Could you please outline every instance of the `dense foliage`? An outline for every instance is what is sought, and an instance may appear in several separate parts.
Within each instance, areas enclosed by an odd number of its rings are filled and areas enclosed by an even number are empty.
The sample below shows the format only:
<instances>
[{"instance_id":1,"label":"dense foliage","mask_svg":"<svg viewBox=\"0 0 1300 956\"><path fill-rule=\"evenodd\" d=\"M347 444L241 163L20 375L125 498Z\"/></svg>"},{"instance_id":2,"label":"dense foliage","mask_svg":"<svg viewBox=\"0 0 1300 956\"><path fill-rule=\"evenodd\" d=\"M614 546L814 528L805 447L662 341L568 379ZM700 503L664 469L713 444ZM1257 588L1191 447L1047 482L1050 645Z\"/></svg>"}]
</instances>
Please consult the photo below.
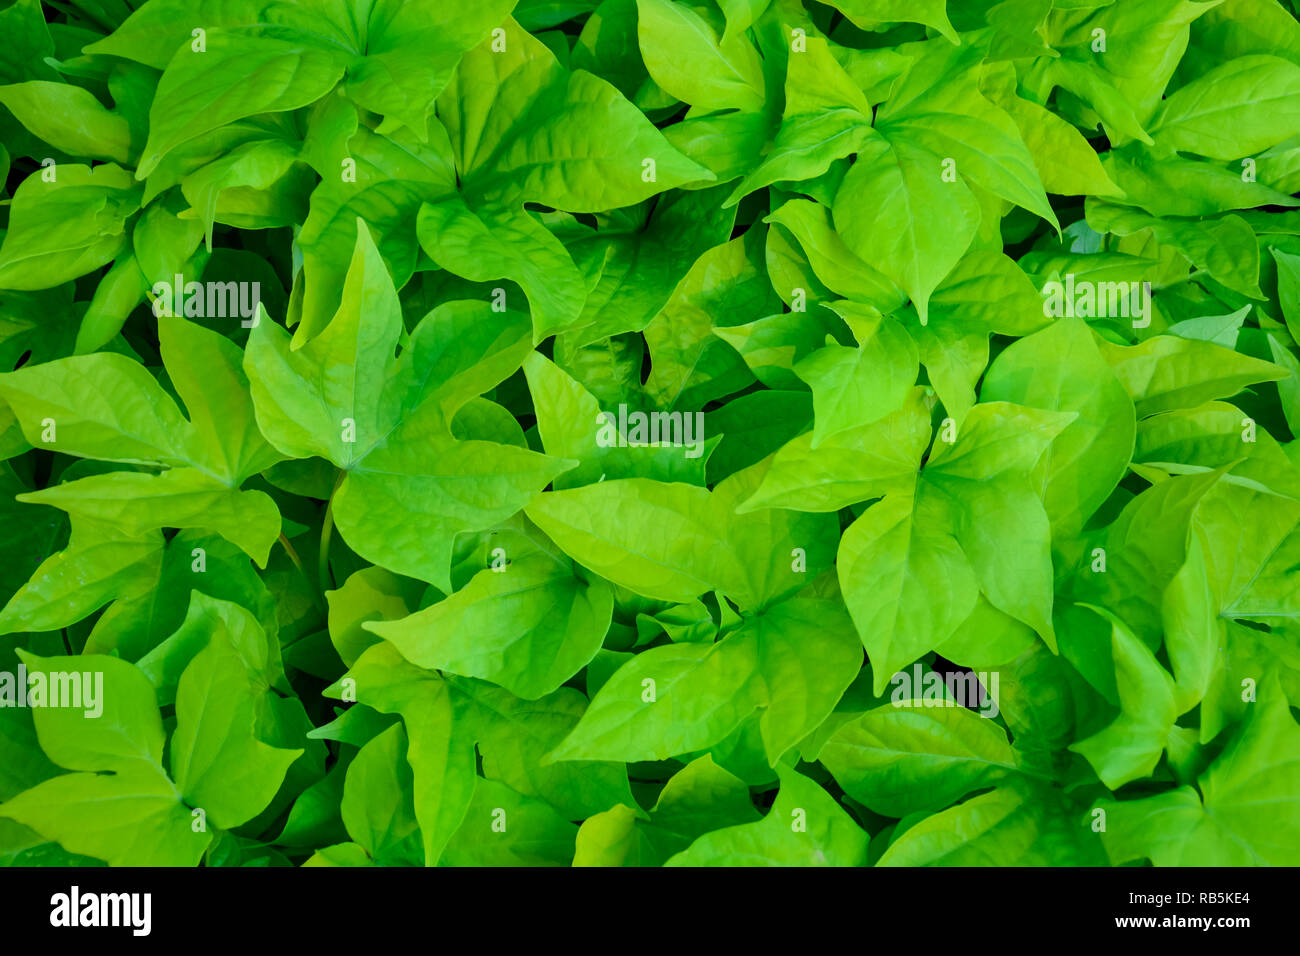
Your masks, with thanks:
<instances>
[{"instance_id":1,"label":"dense foliage","mask_svg":"<svg viewBox=\"0 0 1300 956\"><path fill-rule=\"evenodd\" d=\"M1300 29L1291 0L363 0L18 0L0 8L0 126L8 196L0 261L0 633L0 860L16 865L1033 865L1300 864L1300 228Z\"/></svg>"}]
</instances>

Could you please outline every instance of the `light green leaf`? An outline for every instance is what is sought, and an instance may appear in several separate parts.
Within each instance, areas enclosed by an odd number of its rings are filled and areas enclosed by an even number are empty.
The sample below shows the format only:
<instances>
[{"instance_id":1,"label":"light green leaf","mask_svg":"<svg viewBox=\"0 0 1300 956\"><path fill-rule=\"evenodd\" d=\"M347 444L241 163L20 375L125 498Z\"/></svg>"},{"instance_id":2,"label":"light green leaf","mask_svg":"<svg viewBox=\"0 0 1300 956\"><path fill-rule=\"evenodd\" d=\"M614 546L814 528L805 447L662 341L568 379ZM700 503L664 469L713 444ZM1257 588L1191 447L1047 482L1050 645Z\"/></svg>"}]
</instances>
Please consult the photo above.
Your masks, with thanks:
<instances>
[{"instance_id":1,"label":"light green leaf","mask_svg":"<svg viewBox=\"0 0 1300 956\"><path fill-rule=\"evenodd\" d=\"M883 22L906 22L923 24L936 30L954 44L960 43L959 38L946 14L946 0L832 0L832 6L839 10L858 27L868 30L876 27Z\"/></svg>"},{"instance_id":2,"label":"light green leaf","mask_svg":"<svg viewBox=\"0 0 1300 956\"><path fill-rule=\"evenodd\" d=\"M371 566L355 572L340 587L325 594L328 606L328 626L331 642L345 665L352 666L366 648L380 639L364 627L365 623L376 620L395 620L409 615L418 600L422 586L412 587L415 582L405 580L381 567Z\"/></svg>"},{"instance_id":3,"label":"light green leaf","mask_svg":"<svg viewBox=\"0 0 1300 956\"><path fill-rule=\"evenodd\" d=\"M572 861L572 867L643 867L660 865L661 857L642 828L637 825L638 811L626 805L621 804L590 817L582 823L577 835L575 851Z\"/></svg>"},{"instance_id":4,"label":"light green leaf","mask_svg":"<svg viewBox=\"0 0 1300 956\"><path fill-rule=\"evenodd\" d=\"M476 786L474 740L462 732L462 726L449 683L435 673L423 671L403 660L396 650L383 642L365 650L350 670L347 678L356 682L357 699L383 713L401 714L409 741L406 758L413 776L411 795L426 867L436 865L449 841L463 821ZM325 696L342 697L342 687L337 683L325 690Z\"/></svg>"},{"instance_id":5,"label":"light green leaf","mask_svg":"<svg viewBox=\"0 0 1300 956\"><path fill-rule=\"evenodd\" d=\"M686 603L708 590L720 589L746 608L754 608L803 585L803 572L791 571L794 547L804 548L809 575L830 565L831 530L824 518L780 512L737 515L734 508L755 488L759 476L752 470L733 477L712 492L695 486L636 478L601 482L572 490L544 493L527 510L528 514L571 558L614 582L646 596L675 603Z\"/></svg>"},{"instance_id":6,"label":"light green leaf","mask_svg":"<svg viewBox=\"0 0 1300 956\"><path fill-rule=\"evenodd\" d=\"M756 492L737 509L741 513L772 507L814 512L828 512L890 493L909 493L930 438L930 404L922 387L913 389L900 410L872 424L846 431L813 450L811 432L788 441L774 456Z\"/></svg>"},{"instance_id":7,"label":"light green leaf","mask_svg":"<svg viewBox=\"0 0 1300 956\"><path fill-rule=\"evenodd\" d=\"M712 644L672 644L655 647L638 654L605 683L573 732L549 755L552 761L606 759L635 760L661 759L706 748L724 738L759 707L752 687L758 663L756 642L741 637Z\"/></svg>"},{"instance_id":8,"label":"light green leaf","mask_svg":"<svg viewBox=\"0 0 1300 956\"><path fill-rule=\"evenodd\" d=\"M684 447L660 442L659 446L601 441L602 427L607 421L597 399L572 376L538 352L531 352L524 361L524 370L532 397L543 447L548 455L580 462L577 467L557 477L554 483L556 491L577 487L606 479L641 477L660 481L704 485L705 463L710 460L705 447ZM689 412L678 412L679 437L684 438ZM609 415L617 422L617 413L610 410ZM667 420L671 434L673 419Z\"/></svg>"},{"instance_id":9,"label":"light green leaf","mask_svg":"<svg viewBox=\"0 0 1300 956\"><path fill-rule=\"evenodd\" d=\"M400 306L390 278L368 229L359 221L356 246L338 311L325 329L302 348L291 351L287 334L262 313L250 336L244 361L261 431L278 450L289 457L323 456L342 468L352 467L397 424L402 383L397 377L396 343L403 327Z\"/></svg>"},{"instance_id":10,"label":"light green leaf","mask_svg":"<svg viewBox=\"0 0 1300 956\"><path fill-rule=\"evenodd\" d=\"M504 690L479 681L453 679L459 700L466 705L482 757L483 774L489 779L499 780L518 792L547 801L568 820L582 819L620 804L633 804L626 766L613 762L545 762L545 757L577 725L588 702L580 692L566 687L535 701L524 701Z\"/></svg>"},{"instance_id":11,"label":"light green leaf","mask_svg":"<svg viewBox=\"0 0 1300 956\"><path fill-rule=\"evenodd\" d=\"M515 447L486 441L418 440L391 440L365 457L343 482L334 498L335 521L342 536L360 556L400 573L426 580L449 593L451 559L457 534L488 529L528 506L541 489L569 467L568 463Z\"/></svg>"}]
</instances>

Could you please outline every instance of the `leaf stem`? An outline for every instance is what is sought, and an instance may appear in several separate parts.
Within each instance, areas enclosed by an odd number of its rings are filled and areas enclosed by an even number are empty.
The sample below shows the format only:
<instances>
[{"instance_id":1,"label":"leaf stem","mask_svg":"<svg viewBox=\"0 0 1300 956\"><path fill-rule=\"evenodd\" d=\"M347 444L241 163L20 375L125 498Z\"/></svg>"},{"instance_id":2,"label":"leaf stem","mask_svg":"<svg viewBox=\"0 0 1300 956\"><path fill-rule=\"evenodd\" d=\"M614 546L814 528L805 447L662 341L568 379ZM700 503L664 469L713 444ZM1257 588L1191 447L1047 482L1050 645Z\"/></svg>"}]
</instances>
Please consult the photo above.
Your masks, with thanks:
<instances>
[{"instance_id":1,"label":"leaf stem","mask_svg":"<svg viewBox=\"0 0 1300 956\"><path fill-rule=\"evenodd\" d=\"M340 469L328 501L322 523L319 552L318 571L319 588L322 594L328 589L332 589L334 583L331 576L329 565L329 548L334 524L332 507L335 496L347 474L345 470Z\"/></svg>"},{"instance_id":2,"label":"leaf stem","mask_svg":"<svg viewBox=\"0 0 1300 956\"><path fill-rule=\"evenodd\" d=\"M327 613L327 607L320 592L314 585L313 581L306 571L301 558L285 535L282 531L279 536L279 541L292 562L297 568L312 595L313 601L322 613Z\"/></svg>"}]
</instances>

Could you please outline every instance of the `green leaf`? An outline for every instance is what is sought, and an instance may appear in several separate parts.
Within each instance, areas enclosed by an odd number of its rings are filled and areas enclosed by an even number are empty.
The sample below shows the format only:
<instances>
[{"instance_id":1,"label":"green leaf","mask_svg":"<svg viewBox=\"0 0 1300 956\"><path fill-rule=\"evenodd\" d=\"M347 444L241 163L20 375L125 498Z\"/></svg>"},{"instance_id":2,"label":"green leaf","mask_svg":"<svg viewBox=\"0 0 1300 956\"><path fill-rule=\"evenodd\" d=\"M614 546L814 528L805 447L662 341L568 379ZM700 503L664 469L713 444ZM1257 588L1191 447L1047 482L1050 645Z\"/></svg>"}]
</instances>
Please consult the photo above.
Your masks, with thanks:
<instances>
[{"instance_id":1,"label":"green leaf","mask_svg":"<svg viewBox=\"0 0 1300 956\"><path fill-rule=\"evenodd\" d=\"M179 318L167 316L159 318L160 351L171 382L184 404L194 431L199 454L216 469L223 480L235 487L279 461L281 457L259 432L248 378L242 367L243 357L239 349L224 336Z\"/></svg>"},{"instance_id":2,"label":"green leaf","mask_svg":"<svg viewBox=\"0 0 1300 956\"><path fill-rule=\"evenodd\" d=\"M727 203L734 203L755 190L782 180L798 181L812 179L825 173L836 159L858 152L871 136L872 109L862 92L835 58L827 42L817 37L807 37L804 51L790 58L786 75L785 112L771 152L735 189Z\"/></svg>"},{"instance_id":3,"label":"green leaf","mask_svg":"<svg viewBox=\"0 0 1300 956\"><path fill-rule=\"evenodd\" d=\"M1150 144L1146 130L1187 45L1191 23L1215 6L1190 0L1160 0L1146 5L1109 4L1049 18L1045 31L1047 44L1059 55L1044 63L1045 82L1060 86L1092 109L1084 113L1084 128L1094 128L1099 118L1112 141L1118 144L1129 138ZM1097 30L1103 31L1105 50L1101 50Z\"/></svg>"},{"instance_id":4,"label":"green leaf","mask_svg":"<svg viewBox=\"0 0 1300 956\"><path fill-rule=\"evenodd\" d=\"M465 193L510 204L536 202L571 212L593 212L633 204L682 183L711 179L711 174L672 148L647 119L610 84L584 71L567 72L544 45L510 21L504 23L506 52L495 52L485 43L464 56L451 83L439 98L439 112L447 126ZM496 108L509 109L524 121L504 125L497 118ZM645 161L654 160L654 178L650 176Z\"/></svg>"},{"instance_id":5,"label":"green leaf","mask_svg":"<svg viewBox=\"0 0 1300 956\"><path fill-rule=\"evenodd\" d=\"M348 833L367 854L380 865L417 865L420 857L420 831L411 801L412 771L407 762L407 739L400 722L385 730L363 746L348 768L340 810Z\"/></svg>"},{"instance_id":6,"label":"green leaf","mask_svg":"<svg viewBox=\"0 0 1300 956\"><path fill-rule=\"evenodd\" d=\"M348 473L333 498L334 518L343 537L360 555L398 572L431 581L447 593L455 535L485 529L515 513L568 465L530 451L486 441L455 441L449 423L462 405L515 371L528 347L527 323L516 313L507 313L503 322L486 302L450 302L432 312L417 327L400 359L393 355L403 326L398 298L379 253L364 226L359 224L357 245L338 313L325 330L300 349L292 351L287 333L266 320L254 327L245 359L259 426L276 448L290 457L324 456ZM345 370L342 375L322 373L334 367Z\"/></svg>"},{"instance_id":7,"label":"green leaf","mask_svg":"<svg viewBox=\"0 0 1300 956\"><path fill-rule=\"evenodd\" d=\"M553 760L594 759L658 759L708 748L722 740L754 712L761 711L759 729L766 756L771 766L828 715L858 669L860 654L847 616L825 597L810 595L789 600L757 616L715 644L673 644L652 648L635 656L604 685L571 735L550 755Z\"/></svg>"},{"instance_id":8,"label":"green leaf","mask_svg":"<svg viewBox=\"0 0 1300 956\"><path fill-rule=\"evenodd\" d=\"M621 804L593 816L584 821L577 834L572 867L640 867L660 864L661 858L645 833L636 824L638 812L629 806Z\"/></svg>"},{"instance_id":9,"label":"green leaf","mask_svg":"<svg viewBox=\"0 0 1300 956\"><path fill-rule=\"evenodd\" d=\"M371 566L355 572L338 589L325 592L328 608L328 627L331 641L344 665L352 666L366 648L380 639L363 626L368 622L378 620L394 620L406 617L414 606L422 589L413 589L408 582L381 567Z\"/></svg>"},{"instance_id":10,"label":"green leaf","mask_svg":"<svg viewBox=\"0 0 1300 956\"><path fill-rule=\"evenodd\" d=\"M954 44L959 43L959 39L946 14L946 0L921 0L917 2L901 2L897 0L835 0L832 4L857 26L863 29L871 29L880 23L900 21L923 24L936 30Z\"/></svg>"},{"instance_id":11,"label":"green leaf","mask_svg":"<svg viewBox=\"0 0 1300 956\"><path fill-rule=\"evenodd\" d=\"M652 824L645 828L650 841L664 851L684 850L691 842L709 832L731 826L757 822L760 818L751 801L749 789L741 780L716 764L711 756L705 755L690 762L667 781L650 813Z\"/></svg>"},{"instance_id":12,"label":"green leaf","mask_svg":"<svg viewBox=\"0 0 1300 956\"><path fill-rule=\"evenodd\" d=\"M190 811L181 801L171 781L158 769L134 766L111 775L75 773L53 778L0 805L0 814L25 824L71 852L101 859L113 866L197 866L213 837L210 831L194 831Z\"/></svg>"},{"instance_id":13,"label":"green leaf","mask_svg":"<svg viewBox=\"0 0 1300 956\"><path fill-rule=\"evenodd\" d=\"M1152 151L1131 144L1122 149L1109 151L1102 156L1102 165L1124 192L1122 202L1139 206L1155 216L1207 216L1233 209L1240 209L1269 204L1293 205L1297 202L1286 194L1261 183L1244 181L1240 173L1211 163L1199 162Z\"/></svg>"},{"instance_id":14,"label":"green leaf","mask_svg":"<svg viewBox=\"0 0 1300 956\"><path fill-rule=\"evenodd\" d=\"M751 375L730 347L717 339L718 316L764 312L781 307L764 273L759 244L763 231L755 230L743 237L710 249L694 263L661 311L643 331L653 367L644 387L649 398L661 409L689 409L742 389L752 382Z\"/></svg>"},{"instance_id":15,"label":"green leaf","mask_svg":"<svg viewBox=\"0 0 1300 956\"><path fill-rule=\"evenodd\" d=\"M638 478L601 482L572 490L545 493L526 509L529 516L573 559L610 580L646 596L675 603L685 603L709 590L720 589L746 608L755 608L800 586L805 572L792 570L793 548L803 548L809 574L830 566L830 530L824 518L769 511L759 514L735 515L734 509L753 489L758 475L748 471L732 478L714 491L679 483L669 484Z\"/></svg>"},{"instance_id":16,"label":"green leaf","mask_svg":"<svg viewBox=\"0 0 1300 956\"><path fill-rule=\"evenodd\" d=\"M80 520L74 524L68 547L41 562L28 581L13 595L0 614L0 631L11 633L22 630L37 631L55 630L74 624L115 598L129 598L146 591L157 581L163 553L163 540L161 534L151 533L139 538L128 538L92 522Z\"/></svg>"},{"instance_id":17,"label":"green leaf","mask_svg":"<svg viewBox=\"0 0 1300 956\"><path fill-rule=\"evenodd\" d=\"M27 177L14 193L4 243L0 248L0 288L29 290L48 289L91 272L114 259L129 245L124 222L139 208L140 192L127 172L111 163L93 167L74 165L53 166Z\"/></svg>"},{"instance_id":18,"label":"green leaf","mask_svg":"<svg viewBox=\"0 0 1300 956\"><path fill-rule=\"evenodd\" d=\"M589 585L578 577L568 559L539 551L510 556L508 566L481 571L460 591L414 615L389 622L370 623L366 628L393 644L408 659L419 666L492 681L524 699L536 699L554 691L589 662L599 648L607 630L613 605L612 591L601 579Z\"/></svg>"},{"instance_id":19,"label":"green leaf","mask_svg":"<svg viewBox=\"0 0 1300 956\"><path fill-rule=\"evenodd\" d=\"M972 790L982 788L1015 767L1016 759L1003 730L966 707L914 701L873 709L840 727L823 746L818 757L848 794L878 813L894 817L941 809Z\"/></svg>"},{"instance_id":20,"label":"green leaf","mask_svg":"<svg viewBox=\"0 0 1300 956\"><path fill-rule=\"evenodd\" d=\"M705 749L736 729L758 706L751 688L758 664L756 642L742 639L710 644L671 644L652 648L635 656L606 682L571 735L551 755L552 760L620 759L625 760L665 759L674 755Z\"/></svg>"},{"instance_id":21,"label":"green leaf","mask_svg":"<svg viewBox=\"0 0 1300 956\"><path fill-rule=\"evenodd\" d=\"M402 573L428 581L449 592L450 563L456 534L484 529L502 521L532 501L540 489L568 467L567 463L511 446L482 441L431 440L425 445L391 442L372 453L346 479L335 496L335 518L341 534L360 555Z\"/></svg>"},{"instance_id":22,"label":"green leaf","mask_svg":"<svg viewBox=\"0 0 1300 956\"><path fill-rule=\"evenodd\" d=\"M809 264L819 279L835 292L855 302L872 305L884 312L892 311L905 303L906 297L893 280L880 273L882 269L870 255L867 262L849 246L848 233L837 224L833 227L830 210L808 200L792 199L770 214L766 221L784 226L797 241L807 255Z\"/></svg>"},{"instance_id":23,"label":"green leaf","mask_svg":"<svg viewBox=\"0 0 1300 956\"><path fill-rule=\"evenodd\" d=\"M144 180L170 151L210 131L255 114L280 112L305 107L328 93L342 77L347 63L343 50L317 47L298 40L281 39L258 30L208 29L204 50L195 50L193 45L181 47L166 66L150 111L149 134L135 177Z\"/></svg>"},{"instance_id":24,"label":"green leaf","mask_svg":"<svg viewBox=\"0 0 1300 956\"><path fill-rule=\"evenodd\" d=\"M499 780L519 793L544 799L567 819L581 819L624 803L633 804L626 767L616 762L548 763L544 757L575 727L587 705L586 697L571 688L563 688L535 701L524 701L504 690L478 681L457 680L455 685L460 700L468 703L468 714L483 757L483 772L487 778Z\"/></svg>"},{"instance_id":25,"label":"green leaf","mask_svg":"<svg viewBox=\"0 0 1300 956\"><path fill-rule=\"evenodd\" d=\"M577 345L610 348L607 336L644 329L670 298L679 282L706 251L730 239L736 211L720 208L720 197L727 187L722 186L709 189L671 191L633 211L635 215L609 215L601 228L571 237L567 246L582 270L599 274L594 286L590 289L575 336ZM559 349L565 338L557 340L556 360L564 365Z\"/></svg>"},{"instance_id":26,"label":"green leaf","mask_svg":"<svg viewBox=\"0 0 1300 956\"><path fill-rule=\"evenodd\" d=\"M1234 291L1251 298L1262 298L1258 285L1259 251L1253 231L1241 216L1229 215L1216 219L1200 221L1161 219L1149 216L1133 208L1102 202L1089 201L1086 208L1088 224L1100 232L1111 232L1123 237L1148 230L1158 242L1172 246L1195 266Z\"/></svg>"},{"instance_id":27,"label":"green leaf","mask_svg":"<svg viewBox=\"0 0 1300 956\"><path fill-rule=\"evenodd\" d=\"M990 402L976 405L953 444L941 439L912 487L891 493L865 511L842 537L836 566L846 602L873 663L874 691L880 695L891 674L947 639L974 609L981 591L993 606L1032 627L1050 644L1055 640L1050 616L1053 596L1048 518L1027 477L1047 447L1072 419L1073 414L1038 411L1005 403Z\"/></svg>"},{"instance_id":28,"label":"green leaf","mask_svg":"<svg viewBox=\"0 0 1300 956\"><path fill-rule=\"evenodd\" d=\"M578 827L562 817L544 801L519 794L499 782L488 780L479 783L464 822L447 847L445 861L449 866L568 866L574 858Z\"/></svg>"},{"instance_id":29,"label":"green leaf","mask_svg":"<svg viewBox=\"0 0 1300 956\"><path fill-rule=\"evenodd\" d=\"M134 472L118 472L86 478L18 496L20 501L51 505L74 515L114 525L132 539L161 528L192 528L220 535L252 557L260 566L265 568L271 547L280 534L280 515L273 500L263 492L233 490L193 468L174 468L157 475Z\"/></svg>"},{"instance_id":30,"label":"green leaf","mask_svg":"<svg viewBox=\"0 0 1300 956\"><path fill-rule=\"evenodd\" d=\"M665 866L860 866L865 863L868 836L827 793L806 777L783 766L776 769L781 781L779 793L768 814L762 821L715 830L699 838L686 850L672 857Z\"/></svg>"},{"instance_id":31,"label":"green leaf","mask_svg":"<svg viewBox=\"0 0 1300 956\"><path fill-rule=\"evenodd\" d=\"M1134 448L1136 422L1133 402L1100 353L1091 330L1080 320L1060 319L1041 331L1017 341L1000 354L986 373L981 393L983 401L1002 401L1078 415L1053 441L1040 463L1044 482L1044 504L1055 529L1075 534L1111 494L1125 473Z\"/></svg>"},{"instance_id":32,"label":"green leaf","mask_svg":"<svg viewBox=\"0 0 1300 956\"><path fill-rule=\"evenodd\" d=\"M869 425L848 429L814 449L810 431L789 441L777 451L753 496L745 500L738 509L740 513L771 507L814 512L829 512L890 493L907 493L911 489L931 436L929 412L932 400L927 399L924 388L912 388L901 409Z\"/></svg>"},{"instance_id":33,"label":"green leaf","mask_svg":"<svg viewBox=\"0 0 1300 956\"><path fill-rule=\"evenodd\" d=\"M736 109L750 112L761 108L764 100L763 74L757 51L743 35L732 32L722 40L706 20L688 5L670 0L637 0L639 43L649 74L670 95L705 110Z\"/></svg>"},{"instance_id":34,"label":"green leaf","mask_svg":"<svg viewBox=\"0 0 1300 956\"><path fill-rule=\"evenodd\" d=\"M256 688L239 653L227 641L212 639L182 673L176 692L177 729L170 742L171 772L187 803L204 811L216 825L226 830L247 822L270 803L284 779L287 769L305 751L277 749L259 740L254 733L254 713Z\"/></svg>"},{"instance_id":35,"label":"green leaf","mask_svg":"<svg viewBox=\"0 0 1300 956\"><path fill-rule=\"evenodd\" d=\"M1169 96L1156 113L1150 129L1158 145L1168 149L1195 153L1215 159L1231 160L1256 153L1300 133L1300 107L1296 106L1300 91L1300 66L1277 56L1245 55L1224 63Z\"/></svg>"},{"instance_id":36,"label":"green leaf","mask_svg":"<svg viewBox=\"0 0 1300 956\"><path fill-rule=\"evenodd\" d=\"M605 413L617 420L617 412L604 413L594 395L562 369L535 351L524 360L524 370L532 397L543 447L549 455L579 462L577 467L557 477L554 484L556 490L578 487L605 479L636 477L698 485L704 484L704 466L711 458L704 454L704 448L684 447L661 443L657 446L619 442L610 443L601 440ZM678 413L679 437L683 438L688 424L687 413Z\"/></svg>"},{"instance_id":37,"label":"green leaf","mask_svg":"<svg viewBox=\"0 0 1300 956\"><path fill-rule=\"evenodd\" d=\"M27 700L43 750L52 761L69 770L126 772L143 769L161 770L164 733L152 687L136 667L124 661L101 655L41 658L24 651L18 651L28 675ZM43 704L36 707L35 686L30 678L43 674ZM56 700L64 702L61 706L53 706ZM75 706L79 696L81 707Z\"/></svg>"},{"instance_id":38,"label":"green leaf","mask_svg":"<svg viewBox=\"0 0 1300 956\"><path fill-rule=\"evenodd\" d=\"M812 388L814 405L813 450L848 430L871 424L900 409L916 380L918 360L915 344L902 325L891 319L877 316L865 320L855 330L861 344L855 349L833 345L820 349L798 363L794 371Z\"/></svg>"},{"instance_id":39,"label":"green leaf","mask_svg":"<svg viewBox=\"0 0 1300 956\"><path fill-rule=\"evenodd\" d=\"M927 320L929 296L967 250L979 224L979 207L963 179L945 183L941 178L943 157L910 142L876 139L865 144L834 198L835 227L851 251L882 271L911 297L924 324Z\"/></svg>"},{"instance_id":40,"label":"green leaf","mask_svg":"<svg viewBox=\"0 0 1300 956\"><path fill-rule=\"evenodd\" d=\"M338 95L324 98L312 111L302 156L323 178L311 195L310 209L297 238L303 254L299 302L290 301L290 316L301 316L294 343L298 348L323 329L338 306L358 237L355 220L362 217L400 287L413 276L420 252L415 229L416 218L423 203L443 199L455 190L457 181L451 146L441 123L430 123L429 142L422 142L406 129L379 136L362 123L356 109L348 100Z\"/></svg>"},{"instance_id":41,"label":"green leaf","mask_svg":"<svg viewBox=\"0 0 1300 956\"><path fill-rule=\"evenodd\" d=\"M1211 400L1231 397L1250 385L1286 378L1286 369L1208 342L1172 336L1156 336L1137 345L1129 347L1100 342L1102 354L1134 401L1139 418L1170 410L1192 408Z\"/></svg>"},{"instance_id":42,"label":"green leaf","mask_svg":"<svg viewBox=\"0 0 1300 956\"><path fill-rule=\"evenodd\" d=\"M397 727L387 732L390 741L376 750L374 771L390 808L395 801L411 800L425 866L435 865L464 818L476 787L474 741L460 733L459 719L448 683L432 672L425 672L402 660L395 650L382 643L366 650L349 671L348 678L361 690L358 699L384 713L401 714L408 741L404 760L395 754L400 740L391 734ZM412 848L405 841L413 824L400 822L396 828L402 855L409 856ZM363 780L358 797L360 814L370 814L369 801L363 795L370 782ZM411 778L408 794L400 785L408 762ZM342 696L337 684L326 690L327 696ZM384 821L393 820L392 810L373 819Z\"/></svg>"},{"instance_id":43,"label":"green leaf","mask_svg":"<svg viewBox=\"0 0 1300 956\"><path fill-rule=\"evenodd\" d=\"M1259 701L1250 705L1246 719L1227 747L1198 780L1199 791L1190 785L1138 800L1101 803L1110 821L1102 837L1112 862L1116 864L1149 857L1157 866L1250 866L1295 864L1297 840L1296 814L1273 810L1300 802L1300 763L1296 758L1300 734L1276 680L1261 685Z\"/></svg>"},{"instance_id":44,"label":"green leaf","mask_svg":"<svg viewBox=\"0 0 1300 956\"><path fill-rule=\"evenodd\" d=\"M364 27L364 59L348 68L346 94L366 110L395 117L424 138L426 117L433 102L449 82L461 56L481 42L488 42L491 29L500 25L515 5L507 0L494 0L456 11L437 1L407 2L388 1L375 4Z\"/></svg>"},{"instance_id":45,"label":"green leaf","mask_svg":"<svg viewBox=\"0 0 1300 956\"><path fill-rule=\"evenodd\" d=\"M950 533L926 531L924 516L917 516L917 498L907 493L890 495L868 509L845 533L836 562L847 605L872 660L876 694L881 693L891 674L948 637L974 608L979 591L974 572L960 547Z\"/></svg>"},{"instance_id":46,"label":"green leaf","mask_svg":"<svg viewBox=\"0 0 1300 956\"><path fill-rule=\"evenodd\" d=\"M0 87L0 102L10 110L22 125L55 148L72 156L94 158L125 164L129 158L131 134L127 120L105 109L93 95L77 86L37 80Z\"/></svg>"},{"instance_id":47,"label":"green leaf","mask_svg":"<svg viewBox=\"0 0 1300 956\"><path fill-rule=\"evenodd\" d=\"M1104 863L1104 857L1081 807L1076 809L1047 789L1018 783L999 787L918 822L900 835L879 859L878 866L1094 866Z\"/></svg>"},{"instance_id":48,"label":"green leaf","mask_svg":"<svg viewBox=\"0 0 1300 956\"><path fill-rule=\"evenodd\" d=\"M1038 104L1017 95L1014 82L1001 83L995 74L986 74L986 82L993 86L993 90L983 89L1010 116L1030 154L1045 191L1063 195L1119 195L1121 190L1112 179L1113 174L1106 166L1105 157L1114 155L1114 149L1099 158L1083 135L1070 123Z\"/></svg>"},{"instance_id":49,"label":"green leaf","mask_svg":"<svg viewBox=\"0 0 1300 956\"><path fill-rule=\"evenodd\" d=\"M176 699L180 679L193 660L215 639L236 652L243 661L251 681L260 691L283 690L287 687L278 645L270 641L266 630L254 614L237 603L194 591L189 595L182 622L167 638L140 658L137 665L153 684L160 704L172 704Z\"/></svg>"},{"instance_id":50,"label":"green leaf","mask_svg":"<svg viewBox=\"0 0 1300 956\"><path fill-rule=\"evenodd\" d=\"M1283 316L1294 341L1300 341L1300 256L1289 254L1275 247L1271 252L1277 266L1278 280L1278 294Z\"/></svg>"},{"instance_id":51,"label":"green leaf","mask_svg":"<svg viewBox=\"0 0 1300 956\"><path fill-rule=\"evenodd\" d=\"M188 465L196 458L191 428L175 404L143 366L120 354L101 353L39 364L0 376L0 393L14 411L30 443L77 456L138 464Z\"/></svg>"},{"instance_id":52,"label":"green leaf","mask_svg":"<svg viewBox=\"0 0 1300 956\"><path fill-rule=\"evenodd\" d=\"M1121 711L1117 719L1097 734L1072 744L1070 748L1087 758L1103 782L1112 790L1141 777L1150 775L1160 757L1178 714L1173 679L1159 664L1154 656L1122 622L1106 614L1112 625L1111 639Z\"/></svg>"},{"instance_id":53,"label":"green leaf","mask_svg":"<svg viewBox=\"0 0 1300 956\"><path fill-rule=\"evenodd\" d=\"M259 427L276 448L288 457L324 456L343 469L352 466L388 434L397 423L401 390L394 351L402 326L401 309L387 271L367 228L359 221L356 246L339 309L327 327L302 348L291 352L287 335L263 314L251 334L243 365L250 381ZM337 367L341 373L323 377L318 370ZM344 433L349 421L354 432Z\"/></svg>"},{"instance_id":54,"label":"green leaf","mask_svg":"<svg viewBox=\"0 0 1300 956\"><path fill-rule=\"evenodd\" d=\"M534 316L534 336L538 340L577 325L587 295L584 280L560 240L527 212L509 211L487 206L475 210L458 197L449 197L441 202L422 204L416 226L421 246L437 264L475 282L510 279L518 283L528 297Z\"/></svg>"},{"instance_id":55,"label":"green leaf","mask_svg":"<svg viewBox=\"0 0 1300 956\"><path fill-rule=\"evenodd\" d=\"M876 128L895 148L902 143L941 158L947 169L919 169L913 181L932 180L925 192L917 192L918 201L926 194L938 196L935 186L955 186L954 175L1042 217L1056 228L1056 217L1046 197L1031 156L1013 119L981 93L970 64L982 53L977 43L956 48L943 44L928 44L904 77L894 95L878 110ZM922 303L918 310L923 318L926 314Z\"/></svg>"}]
</instances>

